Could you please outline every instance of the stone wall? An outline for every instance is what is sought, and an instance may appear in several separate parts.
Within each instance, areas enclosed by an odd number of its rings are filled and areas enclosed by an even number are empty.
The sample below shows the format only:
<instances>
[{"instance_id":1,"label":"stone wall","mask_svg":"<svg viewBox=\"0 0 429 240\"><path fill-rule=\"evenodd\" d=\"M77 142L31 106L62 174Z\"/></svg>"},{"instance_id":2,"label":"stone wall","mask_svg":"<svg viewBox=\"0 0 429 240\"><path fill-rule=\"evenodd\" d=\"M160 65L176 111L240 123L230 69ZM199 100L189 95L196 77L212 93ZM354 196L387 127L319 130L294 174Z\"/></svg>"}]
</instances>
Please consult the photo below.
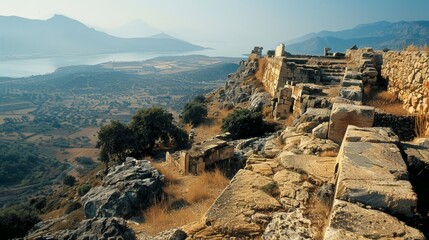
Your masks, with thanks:
<instances>
[{"instance_id":1,"label":"stone wall","mask_svg":"<svg viewBox=\"0 0 429 240\"><path fill-rule=\"evenodd\" d=\"M398 136L401 141L409 141L413 140L416 136L415 129L415 116L401 116L385 113L375 112L374 119L374 127L390 127L393 131Z\"/></svg>"},{"instance_id":2,"label":"stone wall","mask_svg":"<svg viewBox=\"0 0 429 240\"><path fill-rule=\"evenodd\" d=\"M279 88L285 86L280 84L286 82L286 79L282 79L286 77L286 63L285 65L286 58L282 57L274 57L272 58L267 58L267 64L262 81L263 84L265 88L270 95L274 97L276 95L277 91Z\"/></svg>"},{"instance_id":3,"label":"stone wall","mask_svg":"<svg viewBox=\"0 0 429 240\"><path fill-rule=\"evenodd\" d=\"M429 114L429 52L419 51L415 51L411 52L407 51L402 51L400 52L388 52L383 54L383 62L381 72L382 77L388 80L388 87L389 91L395 93L402 102L404 107L409 113L416 114L420 113Z\"/></svg>"}]
</instances>

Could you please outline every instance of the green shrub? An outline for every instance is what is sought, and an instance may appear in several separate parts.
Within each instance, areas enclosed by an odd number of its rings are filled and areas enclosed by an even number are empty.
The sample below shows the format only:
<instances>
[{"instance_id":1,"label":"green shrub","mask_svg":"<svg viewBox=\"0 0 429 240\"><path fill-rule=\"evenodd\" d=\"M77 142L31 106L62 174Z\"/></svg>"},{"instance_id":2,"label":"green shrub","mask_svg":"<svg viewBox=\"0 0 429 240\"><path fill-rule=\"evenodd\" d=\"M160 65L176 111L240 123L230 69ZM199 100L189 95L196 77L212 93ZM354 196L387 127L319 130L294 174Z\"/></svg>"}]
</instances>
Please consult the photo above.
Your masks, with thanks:
<instances>
[{"instance_id":1,"label":"green shrub","mask_svg":"<svg viewBox=\"0 0 429 240\"><path fill-rule=\"evenodd\" d=\"M247 109L236 109L226 117L222 121L222 125L221 127L224 132L230 132L233 139L248 138L257 136L263 134L266 130L266 125L263 120L261 112L253 112Z\"/></svg>"},{"instance_id":2,"label":"green shrub","mask_svg":"<svg viewBox=\"0 0 429 240\"><path fill-rule=\"evenodd\" d=\"M91 189L91 185L87 183L82 184L78 189L78 192L79 196L83 196Z\"/></svg>"},{"instance_id":3,"label":"green shrub","mask_svg":"<svg viewBox=\"0 0 429 240\"><path fill-rule=\"evenodd\" d=\"M190 123L194 125L198 125L198 124L202 123L207 116L208 112L207 108L204 103L196 102L190 102L185 105L182 115L183 117L183 121L186 123Z\"/></svg>"},{"instance_id":4,"label":"green shrub","mask_svg":"<svg viewBox=\"0 0 429 240\"><path fill-rule=\"evenodd\" d=\"M77 182L76 181L75 177L71 176L72 175L67 175L63 180L63 184L69 186L75 186L73 185Z\"/></svg>"},{"instance_id":5,"label":"green shrub","mask_svg":"<svg viewBox=\"0 0 429 240\"><path fill-rule=\"evenodd\" d=\"M33 207L26 205L18 204L20 205L16 205L5 207L0 209L0 227L1 239L9 239L21 237L25 236L28 231L37 223L42 220L38 216L38 211Z\"/></svg>"}]
</instances>

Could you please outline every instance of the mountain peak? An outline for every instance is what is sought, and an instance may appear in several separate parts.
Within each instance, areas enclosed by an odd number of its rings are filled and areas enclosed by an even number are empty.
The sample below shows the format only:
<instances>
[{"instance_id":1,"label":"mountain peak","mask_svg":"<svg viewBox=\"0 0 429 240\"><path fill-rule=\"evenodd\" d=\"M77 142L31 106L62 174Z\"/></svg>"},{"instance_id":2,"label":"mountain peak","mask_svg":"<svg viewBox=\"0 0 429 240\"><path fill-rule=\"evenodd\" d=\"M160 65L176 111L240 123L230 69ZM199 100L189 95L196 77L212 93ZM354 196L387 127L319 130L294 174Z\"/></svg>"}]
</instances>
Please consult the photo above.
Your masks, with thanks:
<instances>
[{"instance_id":1,"label":"mountain peak","mask_svg":"<svg viewBox=\"0 0 429 240\"><path fill-rule=\"evenodd\" d=\"M158 33L160 34L156 34L148 37L146 38L159 39L177 39L165 33Z\"/></svg>"}]
</instances>

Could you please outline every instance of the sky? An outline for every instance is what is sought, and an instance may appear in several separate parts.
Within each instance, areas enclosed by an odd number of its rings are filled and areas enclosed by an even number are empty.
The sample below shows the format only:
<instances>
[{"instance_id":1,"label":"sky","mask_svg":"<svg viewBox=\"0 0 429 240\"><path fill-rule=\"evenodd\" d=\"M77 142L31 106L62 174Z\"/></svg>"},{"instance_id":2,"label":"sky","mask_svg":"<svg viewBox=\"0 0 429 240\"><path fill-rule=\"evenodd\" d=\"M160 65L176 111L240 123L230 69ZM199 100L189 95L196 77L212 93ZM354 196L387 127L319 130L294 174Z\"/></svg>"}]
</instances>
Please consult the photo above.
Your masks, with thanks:
<instances>
[{"instance_id":1,"label":"sky","mask_svg":"<svg viewBox=\"0 0 429 240\"><path fill-rule=\"evenodd\" d=\"M34 19L47 19L58 13L77 20L97 29L109 31L136 20L141 20L159 30L181 39L208 47L245 50L257 45L272 49L278 44L301 36L308 33L326 30L336 31L354 27L359 24L370 23L385 20L393 22L419 20L429 20L429 0L282 0L0 0L0 15L7 16L11 15Z\"/></svg>"}]
</instances>

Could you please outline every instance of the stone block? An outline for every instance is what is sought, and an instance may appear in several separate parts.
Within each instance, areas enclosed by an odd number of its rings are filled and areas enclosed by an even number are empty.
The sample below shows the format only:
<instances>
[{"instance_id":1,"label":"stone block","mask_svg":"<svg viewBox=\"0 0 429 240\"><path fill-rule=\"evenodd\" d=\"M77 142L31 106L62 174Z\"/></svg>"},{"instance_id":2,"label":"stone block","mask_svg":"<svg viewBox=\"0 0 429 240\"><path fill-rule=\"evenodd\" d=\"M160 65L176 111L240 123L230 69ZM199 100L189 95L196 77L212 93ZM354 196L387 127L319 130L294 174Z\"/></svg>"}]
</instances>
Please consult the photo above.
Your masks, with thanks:
<instances>
[{"instance_id":1,"label":"stone block","mask_svg":"<svg viewBox=\"0 0 429 240\"><path fill-rule=\"evenodd\" d=\"M332 108L330 120L330 125L329 129L328 138L332 140L337 143L341 143L342 141L348 125L354 125L360 127L372 127L374 120L374 107L354 105L350 104L334 103Z\"/></svg>"},{"instance_id":2,"label":"stone block","mask_svg":"<svg viewBox=\"0 0 429 240\"><path fill-rule=\"evenodd\" d=\"M343 79L342 86L344 87L357 86L361 88L363 87L363 85L362 80L356 79Z\"/></svg>"},{"instance_id":3,"label":"stone block","mask_svg":"<svg viewBox=\"0 0 429 240\"><path fill-rule=\"evenodd\" d=\"M329 240L365 239L425 239L424 235L418 230L406 225L406 224L398 219L380 211L363 208L355 204L335 199L334 202L329 223L325 232L324 239Z\"/></svg>"},{"instance_id":4,"label":"stone block","mask_svg":"<svg viewBox=\"0 0 429 240\"><path fill-rule=\"evenodd\" d=\"M350 125L347 131L337 159L337 167L336 176L337 182L335 198L351 202L355 202L370 206L398 216L404 216L409 217L413 216L417 203L417 197L413 190L412 186L408 180L408 174L407 167L395 142L389 140L396 140L397 138L389 138L390 134L386 128L357 128Z\"/></svg>"},{"instance_id":5,"label":"stone block","mask_svg":"<svg viewBox=\"0 0 429 240\"><path fill-rule=\"evenodd\" d=\"M347 87L342 87L339 92L339 96L346 99L353 101L360 102L362 102L363 92L362 93L362 88L357 86L351 86Z\"/></svg>"},{"instance_id":6,"label":"stone block","mask_svg":"<svg viewBox=\"0 0 429 240\"><path fill-rule=\"evenodd\" d=\"M326 139L328 134L329 123L328 122L324 122L320 124L319 125L312 129L312 135L317 138Z\"/></svg>"}]
</instances>

